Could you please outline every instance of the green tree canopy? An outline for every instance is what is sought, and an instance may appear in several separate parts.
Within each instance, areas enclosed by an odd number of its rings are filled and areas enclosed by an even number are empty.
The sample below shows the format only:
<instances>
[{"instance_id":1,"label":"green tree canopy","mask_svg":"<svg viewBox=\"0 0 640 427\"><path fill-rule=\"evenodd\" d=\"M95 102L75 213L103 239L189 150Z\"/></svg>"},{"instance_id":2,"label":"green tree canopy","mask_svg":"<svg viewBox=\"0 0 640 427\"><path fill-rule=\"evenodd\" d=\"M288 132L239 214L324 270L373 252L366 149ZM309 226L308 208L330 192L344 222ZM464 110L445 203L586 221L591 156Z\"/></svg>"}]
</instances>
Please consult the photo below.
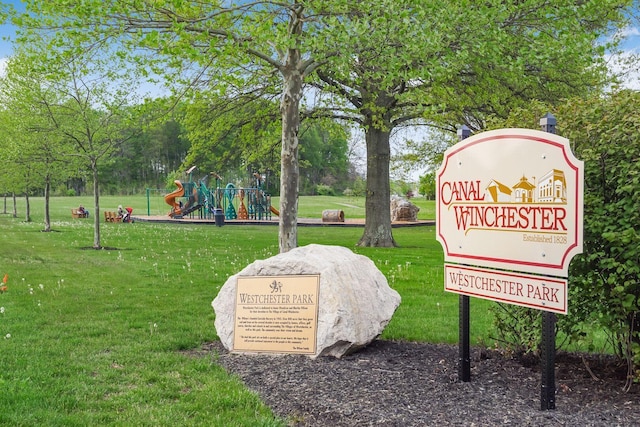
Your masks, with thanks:
<instances>
[{"instance_id":1,"label":"green tree canopy","mask_svg":"<svg viewBox=\"0 0 640 427\"><path fill-rule=\"evenodd\" d=\"M554 103L571 95L584 94L605 84L604 48L597 43L614 26L624 20L623 11L633 2L625 0L560 0L552 3L540 0L502 1L382 0L353 6L348 23L340 21L330 41L348 54L331 57L331 64L316 70L314 83L325 96L325 108L313 113L354 121L365 129L367 150L367 222L359 246L394 246L389 216L389 188L390 134L395 127L417 122L453 131L458 124L466 124L473 129L482 128L487 115L506 116L512 108L525 105L531 100L539 99Z\"/></svg>"},{"instance_id":2,"label":"green tree canopy","mask_svg":"<svg viewBox=\"0 0 640 427\"><path fill-rule=\"evenodd\" d=\"M214 171L225 176L226 179L241 181L255 171L278 170L281 137L281 126L277 102L262 97L255 99L221 97L211 94L199 93L195 100L184 106L182 118L191 147L184 163L185 167L196 165L204 170ZM347 147L347 138L345 129L333 121L304 121L301 125L299 136L301 144L300 155L300 189L307 194L313 194L317 185L323 183L344 185L348 170Z\"/></svg>"},{"instance_id":3,"label":"green tree canopy","mask_svg":"<svg viewBox=\"0 0 640 427\"><path fill-rule=\"evenodd\" d=\"M348 179L349 163L347 155L347 133L344 127L333 121L323 121L318 123L305 123L301 135L300 167L301 171L301 189L307 194L316 194L317 185L329 186L334 192L343 190Z\"/></svg>"}]
</instances>

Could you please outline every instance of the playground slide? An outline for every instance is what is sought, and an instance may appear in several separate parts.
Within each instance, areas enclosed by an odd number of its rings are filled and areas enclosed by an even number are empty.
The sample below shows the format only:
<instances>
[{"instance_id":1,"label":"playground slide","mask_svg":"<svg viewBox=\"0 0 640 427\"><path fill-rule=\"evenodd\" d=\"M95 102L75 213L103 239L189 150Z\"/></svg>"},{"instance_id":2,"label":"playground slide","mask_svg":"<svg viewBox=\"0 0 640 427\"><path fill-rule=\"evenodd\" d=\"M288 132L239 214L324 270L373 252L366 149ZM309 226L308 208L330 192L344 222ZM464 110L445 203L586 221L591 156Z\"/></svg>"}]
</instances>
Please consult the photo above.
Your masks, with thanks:
<instances>
[{"instance_id":1,"label":"playground slide","mask_svg":"<svg viewBox=\"0 0 640 427\"><path fill-rule=\"evenodd\" d=\"M178 189L168 194L164 197L165 201L168 205L172 206L172 211L169 216L173 216L175 213L180 214L180 207L179 203L177 203L175 199L178 197L184 197L184 188L182 184L179 180L174 181Z\"/></svg>"},{"instance_id":2,"label":"playground slide","mask_svg":"<svg viewBox=\"0 0 640 427\"><path fill-rule=\"evenodd\" d=\"M270 206L270 208L271 212L277 216L279 216L279 210L278 210L272 206Z\"/></svg>"}]
</instances>

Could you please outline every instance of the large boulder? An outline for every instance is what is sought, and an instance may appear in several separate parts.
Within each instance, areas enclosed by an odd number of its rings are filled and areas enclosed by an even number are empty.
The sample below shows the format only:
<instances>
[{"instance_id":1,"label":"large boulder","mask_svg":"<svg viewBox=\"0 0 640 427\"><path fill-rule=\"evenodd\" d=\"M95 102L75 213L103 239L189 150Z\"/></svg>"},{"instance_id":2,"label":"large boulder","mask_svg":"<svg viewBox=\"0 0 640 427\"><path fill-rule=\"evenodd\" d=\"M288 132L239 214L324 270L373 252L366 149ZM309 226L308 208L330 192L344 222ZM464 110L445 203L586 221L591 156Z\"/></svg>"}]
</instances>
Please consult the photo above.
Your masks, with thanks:
<instances>
[{"instance_id":1,"label":"large boulder","mask_svg":"<svg viewBox=\"0 0 640 427\"><path fill-rule=\"evenodd\" d=\"M415 205L409 201L401 197L397 196L392 196L390 202L391 220L392 222L399 221L412 222L416 222L418 213L420 208Z\"/></svg>"},{"instance_id":2,"label":"large boulder","mask_svg":"<svg viewBox=\"0 0 640 427\"><path fill-rule=\"evenodd\" d=\"M389 287L387 280L370 259L343 247L318 245L313 244L288 251L265 260L258 260L247 266L237 274L229 277L212 303L216 315L215 324L217 333L222 343L227 350L233 351L237 277L245 276L319 275L318 309L316 339L316 352L309 357L328 356L341 357L367 345L382 333L401 301L400 295Z\"/></svg>"}]
</instances>

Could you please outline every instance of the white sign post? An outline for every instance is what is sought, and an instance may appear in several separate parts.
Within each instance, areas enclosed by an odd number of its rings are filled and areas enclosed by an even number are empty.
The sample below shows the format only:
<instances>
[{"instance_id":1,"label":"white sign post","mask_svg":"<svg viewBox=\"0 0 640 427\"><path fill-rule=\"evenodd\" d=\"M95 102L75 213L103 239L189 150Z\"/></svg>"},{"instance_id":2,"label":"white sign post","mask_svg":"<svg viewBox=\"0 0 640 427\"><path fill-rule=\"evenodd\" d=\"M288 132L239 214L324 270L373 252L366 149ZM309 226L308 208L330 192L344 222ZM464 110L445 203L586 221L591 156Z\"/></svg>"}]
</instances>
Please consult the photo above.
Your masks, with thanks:
<instances>
[{"instance_id":1,"label":"white sign post","mask_svg":"<svg viewBox=\"0 0 640 427\"><path fill-rule=\"evenodd\" d=\"M445 290L451 292L563 314L567 314L567 281L569 264L574 255L582 252L583 209L583 163L574 157L567 139L548 132L523 129L503 129L479 134L463 140L445 152L443 163L436 176L436 237L443 247L445 263Z\"/></svg>"}]
</instances>

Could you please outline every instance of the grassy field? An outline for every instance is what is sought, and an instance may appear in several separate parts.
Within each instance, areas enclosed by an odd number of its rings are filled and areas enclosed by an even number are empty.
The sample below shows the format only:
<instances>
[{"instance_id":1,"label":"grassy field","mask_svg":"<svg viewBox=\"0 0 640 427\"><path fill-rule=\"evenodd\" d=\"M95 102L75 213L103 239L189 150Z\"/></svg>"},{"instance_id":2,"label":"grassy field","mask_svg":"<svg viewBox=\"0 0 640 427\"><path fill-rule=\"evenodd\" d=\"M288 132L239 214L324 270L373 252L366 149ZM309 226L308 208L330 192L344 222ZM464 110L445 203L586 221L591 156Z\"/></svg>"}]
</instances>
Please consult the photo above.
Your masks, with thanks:
<instances>
[{"instance_id":1,"label":"grassy field","mask_svg":"<svg viewBox=\"0 0 640 427\"><path fill-rule=\"evenodd\" d=\"M216 339L211 302L226 279L256 259L264 259L278 253L277 227L188 225L143 223L125 224L102 223L102 244L115 249L92 251L93 231L91 219L71 219L70 209L82 203L91 210L91 198L54 198L51 207L53 233L42 233L43 199L31 199L32 222L24 222L24 200L18 200L18 218L0 213L0 276L8 274L7 291L0 294L0 389L2 393L0 425L39 426L134 425L138 426L179 425L261 426L284 425L286 420L278 420L262 402L216 364L216 355L193 357L184 352ZM314 243L345 246L372 259L388 279L390 285L401 294L403 301L383 335L382 339L456 343L458 295L443 292L442 252L431 227L394 229L394 236L401 248L355 248L362 228L303 228L299 228L299 245ZM363 199L330 198L301 198L300 217L313 217L323 210L343 206L347 217L363 217ZM472 300L472 343L488 343L491 339L491 318L487 311L489 301ZM101 209L115 210L118 204L134 207L134 214L146 213L147 197L101 198ZM424 202L420 218L433 219L433 202Z\"/></svg>"}]
</instances>

